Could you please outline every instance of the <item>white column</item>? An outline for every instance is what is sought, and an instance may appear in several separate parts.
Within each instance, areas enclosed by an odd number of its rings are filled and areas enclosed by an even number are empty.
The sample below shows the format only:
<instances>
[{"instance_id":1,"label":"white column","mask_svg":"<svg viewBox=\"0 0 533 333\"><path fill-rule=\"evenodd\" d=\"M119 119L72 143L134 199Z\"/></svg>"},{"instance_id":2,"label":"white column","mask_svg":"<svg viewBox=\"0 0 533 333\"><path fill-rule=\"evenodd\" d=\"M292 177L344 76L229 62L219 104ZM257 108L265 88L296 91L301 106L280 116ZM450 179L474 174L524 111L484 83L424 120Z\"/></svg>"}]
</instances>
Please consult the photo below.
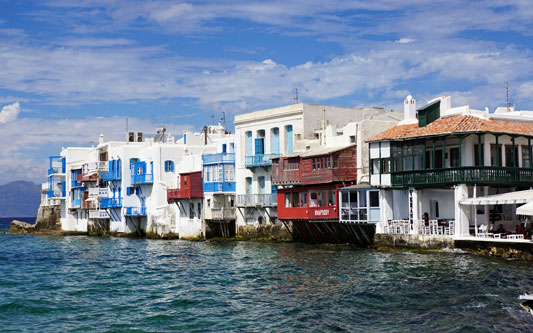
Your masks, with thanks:
<instances>
[{"instance_id":1,"label":"white column","mask_svg":"<svg viewBox=\"0 0 533 333\"><path fill-rule=\"evenodd\" d=\"M484 137L484 142L483 146L484 152L484 160L483 165L486 166L490 166L491 164L491 156L490 141L488 140L489 136L485 134Z\"/></svg>"},{"instance_id":2,"label":"white column","mask_svg":"<svg viewBox=\"0 0 533 333\"><path fill-rule=\"evenodd\" d=\"M455 208L455 233L454 238L463 237L469 236L469 231L468 206L460 205L459 202L464 199L468 198L468 188L464 183L459 185L455 186L454 190Z\"/></svg>"},{"instance_id":3,"label":"white column","mask_svg":"<svg viewBox=\"0 0 533 333\"><path fill-rule=\"evenodd\" d=\"M504 165L505 160L506 162L505 149L505 144L502 143L501 148L502 152L501 150L501 156L500 165L502 166L506 166L508 165Z\"/></svg>"}]
</instances>

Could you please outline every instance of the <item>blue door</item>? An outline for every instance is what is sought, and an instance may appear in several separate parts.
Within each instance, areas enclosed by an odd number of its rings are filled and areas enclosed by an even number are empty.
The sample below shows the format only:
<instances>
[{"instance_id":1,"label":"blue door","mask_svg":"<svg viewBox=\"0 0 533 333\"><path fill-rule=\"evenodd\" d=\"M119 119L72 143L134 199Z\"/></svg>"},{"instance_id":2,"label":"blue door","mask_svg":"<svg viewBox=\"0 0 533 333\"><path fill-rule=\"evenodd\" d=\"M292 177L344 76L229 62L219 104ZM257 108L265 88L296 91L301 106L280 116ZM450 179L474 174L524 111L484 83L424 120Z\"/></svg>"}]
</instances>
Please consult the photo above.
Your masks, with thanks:
<instances>
[{"instance_id":1,"label":"blue door","mask_svg":"<svg viewBox=\"0 0 533 333\"><path fill-rule=\"evenodd\" d=\"M264 139L262 138L256 138L255 141L255 155L260 155L264 154Z\"/></svg>"},{"instance_id":2,"label":"blue door","mask_svg":"<svg viewBox=\"0 0 533 333\"><path fill-rule=\"evenodd\" d=\"M222 144L222 153L226 153L226 144Z\"/></svg>"},{"instance_id":3,"label":"blue door","mask_svg":"<svg viewBox=\"0 0 533 333\"><path fill-rule=\"evenodd\" d=\"M274 128L272 131L273 138L272 139L272 153L275 154L279 154L280 152L279 130L278 128Z\"/></svg>"}]
</instances>

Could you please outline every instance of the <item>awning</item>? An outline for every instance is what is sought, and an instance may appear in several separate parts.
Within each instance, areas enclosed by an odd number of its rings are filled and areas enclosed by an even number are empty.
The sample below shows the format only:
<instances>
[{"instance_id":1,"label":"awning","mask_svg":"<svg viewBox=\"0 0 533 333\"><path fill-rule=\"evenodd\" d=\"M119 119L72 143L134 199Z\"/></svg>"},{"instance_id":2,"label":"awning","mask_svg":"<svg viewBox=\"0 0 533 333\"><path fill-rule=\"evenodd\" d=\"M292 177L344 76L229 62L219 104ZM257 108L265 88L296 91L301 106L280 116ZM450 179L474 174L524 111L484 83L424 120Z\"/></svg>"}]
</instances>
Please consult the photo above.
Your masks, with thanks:
<instances>
[{"instance_id":1,"label":"awning","mask_svg":"<svg viewBox=\"0 0 533 333\"><path fill-rule=\"evenodd\" d=\"M459 202L462 205L483 205L506 204L520 204L527 203L533 200L533 190L526 190L524 191L510 192L506 193L481 197L464 199Z\"/></svg>"},{"instance_id":2,"label":"awning","mask_svg":"<svg viewBox=\"0 0 533 333\"><path fill-rule=\"evenodd\" d=\"M533 201L531 201L521 206L516 209L516 214L519 215L524 215L533 216Z\"/></svg>"}]
</instances>

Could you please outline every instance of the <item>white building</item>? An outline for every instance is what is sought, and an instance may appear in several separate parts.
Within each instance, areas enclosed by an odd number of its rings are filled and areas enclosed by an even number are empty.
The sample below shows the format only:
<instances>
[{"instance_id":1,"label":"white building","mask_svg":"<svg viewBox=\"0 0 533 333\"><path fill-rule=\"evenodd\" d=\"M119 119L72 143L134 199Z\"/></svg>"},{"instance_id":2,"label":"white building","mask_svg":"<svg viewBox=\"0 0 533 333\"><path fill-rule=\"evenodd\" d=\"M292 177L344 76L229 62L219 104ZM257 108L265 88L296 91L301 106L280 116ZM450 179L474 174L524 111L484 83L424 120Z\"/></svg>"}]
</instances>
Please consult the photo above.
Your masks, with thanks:
<instances>
[{"instance_id":1,"label":"white building","mask_svg":"<svg viewBox=\"0 0 533 333\"><path fill-rule=\"evenodd\" d=\"M276 187L272 185L271 158L299 151L303 151L317 145L328 145L328 140L343 140L328 131L336 131L351 122L361 121L373 114L378 115L384 113L383 109L377 108L359 109L301 103L282 107L243 114L235 116L236 144L236 161L237 177L236 182L237 204L237 227L267 223L277 223L277 208ZM354 132L353 137L348 136L351 144L358 143L362 145L361 137Z\"/></svg>"}]
</instances>

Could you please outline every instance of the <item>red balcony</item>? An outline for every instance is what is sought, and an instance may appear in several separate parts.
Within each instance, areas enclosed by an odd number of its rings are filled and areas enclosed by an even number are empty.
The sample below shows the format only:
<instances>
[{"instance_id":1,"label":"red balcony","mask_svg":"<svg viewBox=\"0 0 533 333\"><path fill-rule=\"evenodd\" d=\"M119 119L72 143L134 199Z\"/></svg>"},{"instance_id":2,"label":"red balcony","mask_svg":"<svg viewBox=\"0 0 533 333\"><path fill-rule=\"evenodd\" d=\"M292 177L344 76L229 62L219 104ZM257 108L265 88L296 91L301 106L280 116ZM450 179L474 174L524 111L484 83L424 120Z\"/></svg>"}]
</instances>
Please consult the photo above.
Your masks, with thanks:
<instances>
[{"instance_id":1,"label":"red balcony","mask_svg":"<svg viewBox=\"0 0 533 333\"><path fill-rule=\"evenodd\" d=\"M319 186L284 189L278 191L277 198L278 202L277 213L278 218L284 220L322 220L339 219L338 193L339 185L331 185L329 186Z\"/></svg>"},{"instance_id":2,"label":"red balcony","mask_svg":"<svg viewBox=\"0 0 533 333\"><path fill-rule=\"evenodd\" d=\"M282 157L273 160L272 179L274 185L300 185L323 184L335 182L344 182L355 181L357 177L356 145L346 147L320 148L300 153L299 156Z\"/></svg>"},{"instance_id":3,"label":"red balcony","mask_svg":"<svg viewBox=\"0 0 533 333\"><path fill-rule=\"evenodd\" d=\"M88 175L84 174L78 174L76 178L77 181L80 182L97 181L98 179L98 174L92 174Z\"/></svg>"},{"instance_id":4,"label":"red balcony","mask_svg":"<svg viewBox=\"0 0 533 333\"><path fill-rule=\"evenodd\" d=\"M178 180L180 185L178 189L167 189L167 201L171 202L182 199L202 198L203 196L202 171L197 171L199 172L184 173L180 175Z\"/></svg>"}]
</instances>

